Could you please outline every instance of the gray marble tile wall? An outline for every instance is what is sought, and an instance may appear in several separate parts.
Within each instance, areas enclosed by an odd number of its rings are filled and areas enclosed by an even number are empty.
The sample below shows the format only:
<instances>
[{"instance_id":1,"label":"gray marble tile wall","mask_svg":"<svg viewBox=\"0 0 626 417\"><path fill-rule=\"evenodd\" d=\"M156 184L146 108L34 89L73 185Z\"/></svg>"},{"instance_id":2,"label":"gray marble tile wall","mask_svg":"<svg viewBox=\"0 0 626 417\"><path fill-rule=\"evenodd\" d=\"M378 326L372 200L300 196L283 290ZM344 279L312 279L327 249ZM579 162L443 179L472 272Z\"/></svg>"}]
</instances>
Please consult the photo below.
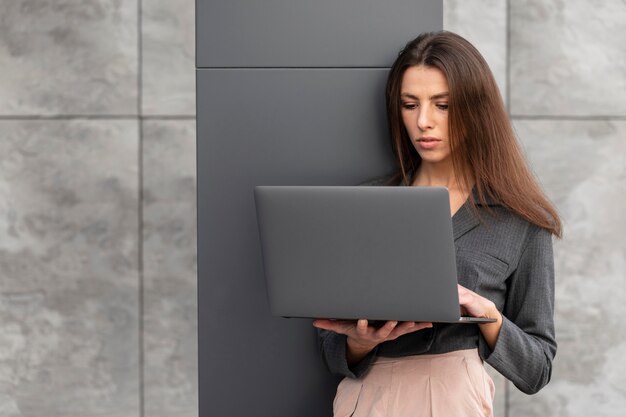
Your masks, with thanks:
<instances>
[{"instance_id":1,"label":"gray marble tile wall","mask_svg":"<svg viewBox=\"0 0 626 417\"><path fill-rule=\"evenodd\" d=\"M0 80L0 114L4 116L67 115L136 115L138 91L137 77L138 9L137 0L97 1L71 0L22 0L18 1L3 1L0 22L0 66L2 73Z\"/></svg>"},{"instance_id":2,"label":"gray marble tile wall","mask_svg":"<svg viewBox=\"0 0 626 417\"><path fill-rule=\"evenodd\" d=\"M2 227L0 248L0 416L83 416L87 415L136 416L139 409L139 368L138 251L139 246L137 157L138 151L137 120L0 120L0 223Z\"/></svg>"},{"instance_id":3,"label":"gray marble tile wall","mask_svg":"<svg viewBox=\"0 0 626 417\"><path fill-rule=\"evenodd\" d=\"M0 24L0 362L0 417L153 416L197 416L195 258L195 167L194 0L117 0L112 2L72 0L23 0L4 3ZM620 1L502 0L444 0L444 27L466 36L482 51L492 67L532 167L565 221L565 239L555 242L557 281L556 331L560 343L551 383L538 395L527 397L492 371L497 384L496 416L621 416L626 406L626 328L618 319L626 313L626 246L624 242L626 198L626 103L626 4Z\"/></svg>"},{"instance_id":4,"label":"gray marble tile wall","mask_svg":"<svg viewBox=\"0 0 626 417\"><path fill-rule=\"evenodd\" d=\"M196 192L195 77L195 0L141 0L142 20L142 53L141 110L145 117L142 127L143 144L142 161L143 183L143 331L144 409L141 417L194 417L198 415L197 342Z\"/></svg>"},{"instance_id":5,"label":"gray marble tile wall","mask_svg":"<svg viewBox=\"0 0 626 417\"><path fill-rule=\"evenodd\" d=\"M572 0L564 1L517 0L510 2L510 62L511 112L514 116L579 116L583 117L598 116L614 116L618 118L626 115L626 101L623 96L626 89L626 60L624 50L626 38L626 8L623 1L599 1Z\"/></svg>"},{"instance_id":6,"label":"gray marble tile wall","mask_svg":"<svg viewBox=\"0 0 626 417\"><path fill-rule=\"evenodd\" d=\"M195 103L195 0L142 0L142 90L141 101L143 114L154 116L192 116L196 114Z\"/></svg>"},{"instance_id":7,"label":"gray marble tile wall","mask_svg":"<svg viewBox=\"0 0 626 417\"><path fill-rule=\"evenodd\" d=\"M197 380L195 232L195 113L194 0L123 0L109 1L56 0L4 1L0 22L0 306L0 417L54 417L93 416L124 417L197 416Z\"/></svg>"},{"instance_id":8,"label":"gray marble tile wall","mask_svg":"<svg viewBox=\"0 0 626 417\"><path fill-rule=\"evenodd\" d=\"M146 417L192 417L198 415L197 370L196 217L195 181L196 171L195 151L196 141L194 120L146 120L144 124L143 180L144 304L144 384Z\"/></svg>"}]
</instances>

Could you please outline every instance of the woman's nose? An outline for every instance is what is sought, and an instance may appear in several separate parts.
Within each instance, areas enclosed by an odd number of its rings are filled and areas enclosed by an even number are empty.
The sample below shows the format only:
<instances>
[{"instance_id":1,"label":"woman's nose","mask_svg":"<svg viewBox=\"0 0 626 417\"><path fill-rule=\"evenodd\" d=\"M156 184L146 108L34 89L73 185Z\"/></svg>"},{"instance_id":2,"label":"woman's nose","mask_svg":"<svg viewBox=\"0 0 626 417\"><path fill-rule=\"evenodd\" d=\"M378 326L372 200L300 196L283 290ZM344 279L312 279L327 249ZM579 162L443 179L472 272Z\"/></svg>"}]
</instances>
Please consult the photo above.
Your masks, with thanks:
<instances>
[{"instance_id":1,"label":"woman's nose","mask_svg":"<svg viewBox=\"0 0 626 417\"><path fill-rule=\"evenodd\" d=\"M417 121L418 128L422 131L424 131L430 128L432 128L432 119L429 111L426 107L422 107L419 112L418 118Z\"/></svg>"}]
</instances>

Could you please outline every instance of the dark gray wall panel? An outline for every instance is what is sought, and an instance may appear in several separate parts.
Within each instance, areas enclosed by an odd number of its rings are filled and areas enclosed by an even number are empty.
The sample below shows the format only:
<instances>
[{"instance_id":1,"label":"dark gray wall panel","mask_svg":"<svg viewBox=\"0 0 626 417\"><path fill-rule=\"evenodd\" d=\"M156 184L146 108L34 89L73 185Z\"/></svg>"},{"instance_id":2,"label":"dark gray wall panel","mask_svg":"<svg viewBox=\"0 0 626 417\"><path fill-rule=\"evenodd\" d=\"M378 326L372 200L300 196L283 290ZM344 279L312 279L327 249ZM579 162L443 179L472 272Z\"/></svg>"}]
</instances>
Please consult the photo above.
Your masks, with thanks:
<instances>
[{"instance_id":1,"label":"dark gray wall panel","mask_svg":"<svg viewBox=\"0 0 626 417\"><path fill-rule=\"evenodd\" d=\"M336 380L330 377L317 352L316 334L309 320L275 318L270 315L264 282L253 200L253 186L263 184L350 185L393 171L392 152L387 139L383 92L387 69L329 69L275 70L197 70L198 108L198 211L200 415L204 417L277 416L321 417L330 415Z\"/></svg>"},{"instance_id":2,"label":"dark gray wall panel","mask_svg":"<svg viewBox=\"0 0 626 417\"><path fill-rule=\"evenodd\" d=\"M283 0L196 0L197 35L197 67L382 67L389 66L403 45L421 32L441 29L443 24L443 6L441 0L323 0L305 1Z\"/></svg>"}]
</instances>

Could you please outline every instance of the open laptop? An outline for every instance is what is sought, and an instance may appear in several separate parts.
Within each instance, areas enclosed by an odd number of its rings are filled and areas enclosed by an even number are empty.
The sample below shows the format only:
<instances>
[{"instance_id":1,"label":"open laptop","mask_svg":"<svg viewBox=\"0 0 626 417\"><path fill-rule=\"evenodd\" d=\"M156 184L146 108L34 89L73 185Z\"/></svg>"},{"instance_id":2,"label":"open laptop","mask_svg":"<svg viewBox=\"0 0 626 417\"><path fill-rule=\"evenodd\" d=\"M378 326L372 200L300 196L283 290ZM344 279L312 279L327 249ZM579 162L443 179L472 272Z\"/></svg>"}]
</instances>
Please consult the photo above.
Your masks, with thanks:
<instances>
[{"instance_id":1,"label":"open laptop","mask_svg":"<svg viewBox=\"0 0 626 417\"><path fill-rule=\"evenodd\" d=\"M487 322L493 319L460 317L455 254L448 190L440 187L294 186L256 186L254 192L264 268L271 311L274 315L288 317L445 322Z\"/></svg>"}]
</instances>

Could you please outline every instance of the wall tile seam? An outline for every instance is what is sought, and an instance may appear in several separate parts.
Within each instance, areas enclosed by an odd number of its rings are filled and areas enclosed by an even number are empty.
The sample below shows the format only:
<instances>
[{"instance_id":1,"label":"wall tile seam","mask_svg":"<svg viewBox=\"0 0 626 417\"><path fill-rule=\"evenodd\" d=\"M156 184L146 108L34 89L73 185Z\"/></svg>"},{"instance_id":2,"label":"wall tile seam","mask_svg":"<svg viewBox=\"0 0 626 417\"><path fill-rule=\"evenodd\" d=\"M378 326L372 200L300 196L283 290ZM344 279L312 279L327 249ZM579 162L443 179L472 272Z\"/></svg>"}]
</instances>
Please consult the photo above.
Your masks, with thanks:
<instances>
[{"instance_id":1,"label":"wall tile seam","mask_svg":"<svg viewBox=\"0 0 626 417\"><path fill-rule=\"evenodd\" d=\"M68 114L66 115L18 115L6 116L0 115L0 121L34 121L77 120L91 120L114 121L125 120L132 121L136 120L141 121L156 121L160 120L167 121L183 121L196 120L198 115L151 115L135 116L113 115L78 115ZM626 115L569 115L565 114L557 115L521 114L509 114L509 118L517 120L571 120L594 121L619 121L626 120Z\"/></svg>"},{"instance_id":2,"label":"wall tile seam","mask_svg":"<svg viewBox=\"0 0 626 417\"><path fill-rule=\"evenodd\" d=\"M139 319L137 324L139 333L138 342L138 397L139 407L138 409L139 417L145 417L145 356L144 351L145 347L144 330L145 311L144 300L144 235L143 226L144 218L143 213L144 208L143 193L144 186L143 175L144 167L143 154L144 150L143 143L143 115L142 111L143 103L143 81L142 77L143 73L143 54L142 21L143 15L142 0L137 0L137 107L136 112L137 118L138 140L138 167L137 171L138 181L138 257L138 295L137 293Z\"/></svg>"},{"instance_id":3,"label":"wall tile seam","mask_svg":"<svg viewBox=\"0 0 626 417\"><path fill-rule=\"evenodd\" d=\"M144 170L143 155L144 151L143 142L143 124L140 119L137 124L138 134L138 174L138 253L138 309L139 317L138 324L139 338L138 342L139 388L138 392L139 398L139 417L144 417L145 413L145 370L144 351L145 347L144 336L144 322L145 318L144 295L144 239L143 229L144 217L143 215L144 205L143 191L144 187L143 174Z\"/></svg>"},{"instance_id":4,"label":"wall tile seam","mask_svg":"<svg viewBox=\"0 0 626 417\"><path fill-rule=\"evenodd\" d=\"M582 116L575 115L556 115L552 116L540 115L509 115L511 120L531 120L562 121L626 121L626 116L604 115L580 115Z\"/></svg>"},{"instance_id":5,"label":"wall tile seam","mask_svg":"<svg viewBox=\"0 0 626 417\"><path fill-rule=\"evenodd\" d=\"M95 120L112 121L127 120L131 121L138 120L142 121L145 120L195 120L197 115L165 115L161 114L157 115L130 116L120 115L86 115L65 114L61 115L0 115L0 121L39 121L70 120Z\"/></svg>"},{"instance_id":6,"label":"wall tile seam","mask_svg":"<svg viewBox=\"0 0 626 417\"><path fill-rule=\"evenodd\" d=\"M318 66L314 67L300 66L264 66L254 67L217 66L213 67L196 67L196 70L338 70L357 70L361 69L365 70L376 69L383 69L390 70L391 66Z\"/></svg>"},{"instance_id":7,"label":"wall tile seam","mask_svg":"<svg viewBox=\"0 0 626 417\"><path fill-rule=\"evenodd\" d=\"M0 121L51 121L90 120L113 121L127 120L128 121L189 121L198 119L196 115L155 115L133 116L111 115L53 115L55 116L37 115L5 116L0 115ZM509 114L510 119L517 120L550 120L561 121L622 121L626 120L626 115L535 115L531 114L527 115L513 114Z\"/></svg>"}]
</instances>

